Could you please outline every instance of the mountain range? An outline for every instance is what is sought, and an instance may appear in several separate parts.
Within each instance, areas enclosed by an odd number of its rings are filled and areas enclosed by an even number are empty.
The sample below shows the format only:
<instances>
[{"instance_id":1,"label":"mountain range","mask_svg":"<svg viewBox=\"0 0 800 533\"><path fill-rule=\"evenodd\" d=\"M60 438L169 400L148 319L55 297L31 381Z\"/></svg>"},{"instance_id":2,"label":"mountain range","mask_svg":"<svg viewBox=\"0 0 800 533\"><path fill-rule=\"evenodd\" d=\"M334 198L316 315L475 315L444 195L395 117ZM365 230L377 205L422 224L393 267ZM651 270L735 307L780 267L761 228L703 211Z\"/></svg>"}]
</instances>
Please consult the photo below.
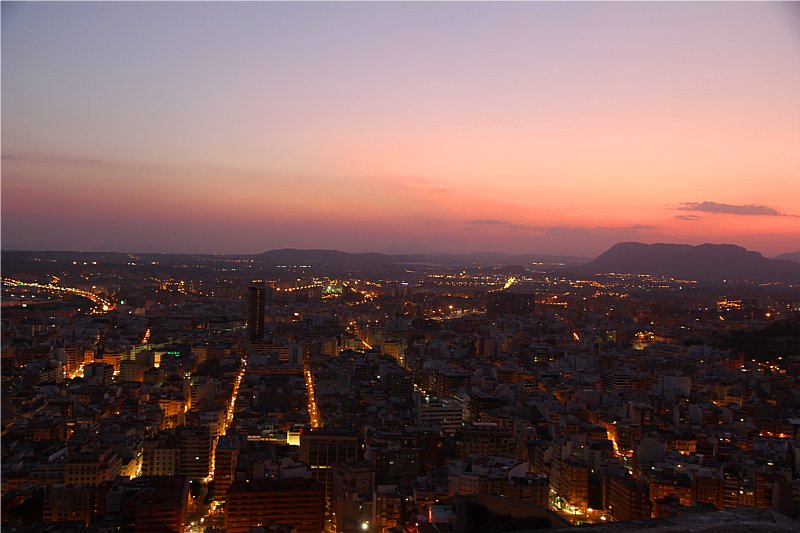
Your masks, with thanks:
<instances>
[{"instance_id":1,"label":"mountain range","mask_svg":"<svg viewBox=\"0 0 800 533\"><path fill-rule=\"evenodd\" d=\"M621 273L662 275L679 279L697 280L706 282L741 281L769 282L774 281L800 281L800 264L786 259L769 259L756 252L747 250L739 246L727 244L704 244L696 246L684 244L646 244L635 242L624 242L615 245L592 261L570 269L574 274L584 275L614 272Z\"/></svg>"},{"instance_id":2,"label":"mountain range","mask_svg":"<svg viewBox=\"0 0 800 533\"><path fill-rule=\"evenodd\" d=\"M800 263L800 251L797 252L780 254L773 259L794 261L795 262Z\"/></svg>"},{"instance_id":3,"label":"mountain range","mask_svg":"<svg viewBox=\"0 0 800 533\"><path fill-rule=\"evenodd\" d=\"M697 246L682 244L646 244L634 242L623 242L615 245L592 261L587 258L533 254L508 254L489 252L466 254L414 254L352 253L334 250L314 249L278 249L251 255L173 254L129 254L114 252L46 252L2 251L3 272L51 272L50 261L94 261L105 264L123 264L131 262L140 266L151 264L153 269L171 266L176 268L188 261L205 263L243 259L253 262L266 275L278 275L287 273L286 267L306 266L305 273L315 275L344 275L355 273L393 273L430 268L501 267L506 270L510 267L555 271L582 276L607 273L649 274L714 283L724 281L777 281L800 282L800 253L786 254L774 259L765 258L759 253L731 244L704 244Z\"/></svg>"},{"instance_id":4,"label":"mountain range","mask_svg":"<svg viewBox=\"0 0 800 533\"><path fill-rule=\"evenodd\" d=\"M374 268L386 268L392 266L444 266L448 267L471 266L486 266L530 265L534 263L540 263L549 267L582 264L588 262L589 258L535 254L507 254L496 252L477 252L469 254L439 254L435 253L415 254L386 254L374 252L360 253L351 253L334 250L314 249L297 249L287 248L268 251L251 257L264 264L282 264L293 265L306 264L314 266L328 265L340 268L351 268L359 270Z\"/></svg>"}]
</instances>

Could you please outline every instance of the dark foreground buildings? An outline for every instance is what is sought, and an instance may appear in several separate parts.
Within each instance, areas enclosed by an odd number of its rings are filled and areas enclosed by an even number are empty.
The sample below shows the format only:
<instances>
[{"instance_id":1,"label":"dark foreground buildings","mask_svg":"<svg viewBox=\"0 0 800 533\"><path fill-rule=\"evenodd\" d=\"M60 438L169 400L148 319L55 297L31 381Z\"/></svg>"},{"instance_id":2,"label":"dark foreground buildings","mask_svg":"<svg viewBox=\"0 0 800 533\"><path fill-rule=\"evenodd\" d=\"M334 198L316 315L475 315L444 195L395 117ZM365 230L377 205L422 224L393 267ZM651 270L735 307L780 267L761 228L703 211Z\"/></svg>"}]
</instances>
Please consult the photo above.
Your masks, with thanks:
<instances>
[{"instance_id":1,"label":"dark foreground buildings","mask_svg":"<svg viewBox=\"0 0 800 533\"><path fill-rule=\"evenodd\" d=\"M160 257L148 258L146 269L53 263L44 256L36 265L60 278L61 285L97 291L118 304L112 311L22 285L4 286L2 325L2 525L7 528L104 531L269 531L462 531L469 525L508 531L545 526L628 521L657 517L664 524L681 520L708 522L755 508L772 521L764 528L779 531L800 511L800 367L797 287L700 287L690 281L622 275L576 279L529 270L416 267L402 274L317 277L304 274L302 265L286 265L287 275L250 288L249 260L208 259L183 270L175 265L159 270Z\"/></svg>"}]
</instances>

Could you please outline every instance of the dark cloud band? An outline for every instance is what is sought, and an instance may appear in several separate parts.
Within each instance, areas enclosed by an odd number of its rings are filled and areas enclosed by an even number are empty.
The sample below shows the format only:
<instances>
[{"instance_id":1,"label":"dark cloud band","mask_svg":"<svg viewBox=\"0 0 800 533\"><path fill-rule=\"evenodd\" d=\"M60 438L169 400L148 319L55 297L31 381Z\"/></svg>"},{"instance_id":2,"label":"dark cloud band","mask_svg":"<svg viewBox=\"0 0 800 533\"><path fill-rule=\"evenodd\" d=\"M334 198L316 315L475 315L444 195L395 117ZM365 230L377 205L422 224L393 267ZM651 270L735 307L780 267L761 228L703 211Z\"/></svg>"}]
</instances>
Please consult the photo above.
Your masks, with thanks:
<instances>
[{"instance_id":1,"label":"dark cloud band","mask_svg":"<svg viewBox=\"0 0 800 533\"><path fill-rule=\"evenodd\" d=\"M746 204L740 205L720 203L709 201L701 202L685 202L677 209L687 211L693 211L713 213L752 216L789 216L767 206L756 204Z\"/></svg>"}]
</instances>

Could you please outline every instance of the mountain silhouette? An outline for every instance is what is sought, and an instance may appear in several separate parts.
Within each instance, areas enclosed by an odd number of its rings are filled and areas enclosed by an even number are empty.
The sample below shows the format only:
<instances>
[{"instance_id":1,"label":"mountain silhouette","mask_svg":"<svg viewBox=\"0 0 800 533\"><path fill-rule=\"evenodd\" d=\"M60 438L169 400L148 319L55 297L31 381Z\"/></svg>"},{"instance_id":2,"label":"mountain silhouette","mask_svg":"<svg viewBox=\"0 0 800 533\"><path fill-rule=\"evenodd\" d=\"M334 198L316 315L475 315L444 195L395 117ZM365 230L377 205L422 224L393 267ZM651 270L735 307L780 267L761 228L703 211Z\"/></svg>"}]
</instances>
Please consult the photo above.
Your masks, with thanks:
<instances>
[{"instance_id":1,"label":"mountain silhouette","mask_svg":"<svg viewBox=\"0 0 800 533\"><path fill-rule=\"evenodd\" d=\"M772 259L780 260L787 260L795 262L800 263L800 251L796 252L790 253L784 253L777 256Z\"/></svg>"},{"instance_id":2,"label":"mountain silhouette","mask_svg":"<svg viewBox=\"0 0 800 533\"><path fill-rule=\"evenodd\" d=\"M681 279L690 279L709 282L734 281L800 281L800 264L786 260L768 259L757 252L747 250L739 246L727 244L704 244L696 246L685 244L647 244L635 242L623 242L615 245L589 263L571 269L574 273L581 274L621 273L661 275Z\"/></svg>"}]
</instances>

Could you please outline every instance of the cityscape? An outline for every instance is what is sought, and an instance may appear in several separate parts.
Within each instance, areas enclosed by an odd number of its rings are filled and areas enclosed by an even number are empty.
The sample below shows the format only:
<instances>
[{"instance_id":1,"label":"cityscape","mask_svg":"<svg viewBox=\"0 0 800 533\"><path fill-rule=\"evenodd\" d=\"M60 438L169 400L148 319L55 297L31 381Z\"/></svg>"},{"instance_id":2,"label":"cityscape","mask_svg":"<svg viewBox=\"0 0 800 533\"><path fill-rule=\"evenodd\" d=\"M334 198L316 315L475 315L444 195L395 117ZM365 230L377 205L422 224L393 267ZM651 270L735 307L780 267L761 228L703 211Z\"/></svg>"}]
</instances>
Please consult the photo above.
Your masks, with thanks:
<instances>
[{"instance_id":1,"label":"cityscape","mask_svg":"<svg viewBox=\"0 0 800 533\"><path fill-rule=\"evenodd\" d=\"M800 79L799 2L685 2L3 2L2 7L2 147L0 528L18 533L402 533L645 532L791 532L800 531Z\"/></svg>"},{"instance_id":2,"label":"cityscape","mask_svg":"<svg viewBox=\"0 0 800 533\"><path fill-rule=\"evenodd\" d=\"M718 285L649 274L572 274L580 265L542 262L501 266L486 258L469 265L393 264L390 272L362 270L327 276L318 272L327 252L294 250L250 256L208 256L49 252L3 252L3 526L32 531L35 523L79 530L184 531L510 531L681 516L733 509L768 509L795 519L800 508L800 408L797 379L800 363L800 281L731 281ZM286 256L304 257L303 264L276 264ZM756 520L745 512L733 520Z\"/></svg>"}]
</instances>

